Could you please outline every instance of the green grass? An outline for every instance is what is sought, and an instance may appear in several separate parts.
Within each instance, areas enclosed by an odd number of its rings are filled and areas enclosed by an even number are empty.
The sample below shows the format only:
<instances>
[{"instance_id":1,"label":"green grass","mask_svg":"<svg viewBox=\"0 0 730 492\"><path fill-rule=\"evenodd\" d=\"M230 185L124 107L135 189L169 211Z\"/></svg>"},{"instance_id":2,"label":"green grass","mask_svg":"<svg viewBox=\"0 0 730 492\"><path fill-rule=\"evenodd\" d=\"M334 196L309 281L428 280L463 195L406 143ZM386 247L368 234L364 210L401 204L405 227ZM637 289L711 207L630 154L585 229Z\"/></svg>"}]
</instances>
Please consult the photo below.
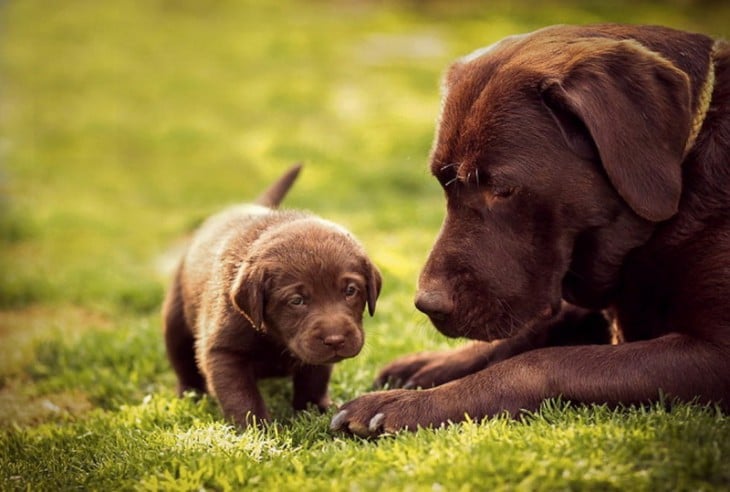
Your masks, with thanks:
<instances>
[{"instance_id":1,"label":"green grass","mask_svg":"<svg viewBox=\"0 0 730 492\"><path fill-rule=\"evenodd\" d=\"M78 486L84 488L196 489L234 490L249 487L259 490L338 490L356 488L371 490L474 490L595 488L609 490L692 490L722 488L730 477L721 457L728 454L726 418L713 412L681 407L668 414L657 408L645 411L611 412L603 408L570 409L560 405L545 406L539 414L521 423L498 418L481 424L470 422L457 426L372 441L353 440L329 435L326 419L307 413L287 418L265 430L253 429L241 433L222 423L211 401L178 400L159 393L111 413L94 412L82 421L61 425L41 425L30 436L13 430L3 440L0 455L8 484L23 486L34 482L28 477L42 477L43 488ZM37 460L38 456L62 455L65 459Z\"/></svg>"},{"instance_id":2,"label":"green grass","mask_svg":"<svg viewBox=\"0 0 730 492\"><path fill-rule=\"evenodd\" d=\"M286 381L267 381L263 389L277 422L269 428L237 432L226 425L213 401L174 398L174 377L167 363L160 334L159 308L169 276L169 264L182 239L202 218L228 204L252 198L292 162L305 161L305 170L285 203L342 223L362 239L385 279L375 318L366 320L367 342L362 355L337 365L330 391L338 404L367 391L379 367L405 352L450 347L411 306L415 280L443 217L442 196L436 182L427 175L426 162L439 105L438 86L441 72L453 58L507 35L554 23L613 21L656 23L729 36L730 6L711 2L617 3L448 2L246 1L86 1L46 2L27 0L0 4L0 489L178 489L363 490L400 489L426 490L559 489L718 490L730 488L730 424L727 417L711 409L687 405L613 411L551 403L524 423L498 419L368 441L344 438L328 432L329 415L290 411L291 387Z\"/></svg>"}]
</instances>

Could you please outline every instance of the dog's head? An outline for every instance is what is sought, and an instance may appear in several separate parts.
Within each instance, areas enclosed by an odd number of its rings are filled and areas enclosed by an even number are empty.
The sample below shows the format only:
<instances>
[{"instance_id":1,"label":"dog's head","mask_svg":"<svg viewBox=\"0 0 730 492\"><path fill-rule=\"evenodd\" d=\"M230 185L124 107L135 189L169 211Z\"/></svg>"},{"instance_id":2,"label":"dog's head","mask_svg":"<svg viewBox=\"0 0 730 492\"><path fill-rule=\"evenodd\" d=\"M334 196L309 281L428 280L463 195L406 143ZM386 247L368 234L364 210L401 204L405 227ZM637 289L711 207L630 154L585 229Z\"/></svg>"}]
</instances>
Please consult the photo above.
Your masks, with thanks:
<instances>
[{"instance_id":1,"label":"dog's head","mask_svg":"<svg viewBox=\"0 0 730 492\"><path fill-rule=\"evenodd\" d=\"M646 241L658 223L671 218L677 211L682 189L681 162L696 132L693 116L702 104L702 86L709 75L711 39L659 28L630 28L618 26L571 27L561 26L509 38L456 62L445 76L442 112L431 158L431 170L445 191L448 214L420 278L416 304L444 334L488 340L510 335L520 327L554 315L562 298L587 307L601 308L610 303L626 254Z\"/></svg>"},{"instance_id":2,"label":"dog's head","mask_svg":"<svg viewBox=\"0 0 730 492\"><path fill-rule=\"evenodd\" d=\"M278 340L296 357L308 364L332 363L358 354L363 345L362 316L366 304L371 316L374 312L377 298L381 288L381 275L366 255L361 245L344 229L332 223L316 218L306 218L283 224L262 234L249 249L248 256L239 269L231 291L231 301L255 328Z\"/></svg>"}]
</instances>

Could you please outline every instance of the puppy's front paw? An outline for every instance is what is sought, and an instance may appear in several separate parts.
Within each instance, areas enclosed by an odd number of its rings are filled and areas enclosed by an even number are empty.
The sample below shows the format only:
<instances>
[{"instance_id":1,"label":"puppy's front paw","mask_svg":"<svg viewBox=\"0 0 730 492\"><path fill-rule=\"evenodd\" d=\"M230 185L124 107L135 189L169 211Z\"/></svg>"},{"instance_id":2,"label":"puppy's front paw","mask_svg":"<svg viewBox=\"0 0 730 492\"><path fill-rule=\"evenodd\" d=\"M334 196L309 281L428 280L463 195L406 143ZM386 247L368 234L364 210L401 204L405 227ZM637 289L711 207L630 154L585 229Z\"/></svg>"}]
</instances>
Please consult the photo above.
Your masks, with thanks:
<instances>
[{"instance_id":1,"label":"puppy's front paw","mask_svg":"<svg viewBox=\"0 0 730 492\"><path fill-rule=\"evenodd\" d=\"M432 393L424 391L393 390L368 393L342 406L339 411L333 418L330 426L333 431L340 431L350 433L362 437L372 437L383 434L389 434L404 430L416 431L418 427L427 427L440 424L446 421L439 409L438 399Z\"/></svg>"}]
</instances>

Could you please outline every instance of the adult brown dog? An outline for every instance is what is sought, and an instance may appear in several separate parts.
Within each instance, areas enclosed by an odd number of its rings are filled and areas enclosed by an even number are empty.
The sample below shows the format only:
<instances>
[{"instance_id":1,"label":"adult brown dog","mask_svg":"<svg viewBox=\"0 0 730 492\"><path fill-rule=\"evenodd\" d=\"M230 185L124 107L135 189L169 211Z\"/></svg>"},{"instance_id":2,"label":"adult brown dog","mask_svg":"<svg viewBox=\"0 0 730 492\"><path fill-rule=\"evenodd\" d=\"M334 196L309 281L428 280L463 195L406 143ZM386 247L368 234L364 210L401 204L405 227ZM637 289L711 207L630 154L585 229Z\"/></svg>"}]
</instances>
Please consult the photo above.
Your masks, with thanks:
<instances>
[{"instance_id":1,"label":"adult brown dog","mask_svg":"<svg viewBox=\"0 0 730 492\"><path fill-rule=\"evenodd\" d=\"M331 427L365 436L473 418L537 409L544 398L557 397L582 403L639 404L662 398L714 402L730 409L730 45L705 36L654 26L597 25L593 26L557 26L504 40L459 61L447 72L441 118L431 158L431 170L445 191L448 214L420 278L416 304L442 333L483 341L448 352L410 356L394 362L381 373L379 380L429 388L420 392L404 389L371 393L346 404L334 418ZM609 326L621 343L607 344Z\"/></svg>"},{"instance_id":2,"label":"adult brown dog","mask_svg":"<svg viewBox=\"0 0 730 492\"><path fill-rule=\"evenodd\" d=\"M257 200L258 204L233 207L208 219L196 233L178 268L163 307L164 333L168 356L179 380L178 391L211 392L218 400L225 416L243 428L254 420L264 421L270 418L256 383L264 377L293 375L293 407L301 410L311 403L323 410L330 405L327 389L333 363L358 354L363 344L362 315L366 303L372 316L381 286L381 275L353 236L340 226L303 212L275 210L300 171L298 166L291 169Z\"/></svg>"}]
</instances>

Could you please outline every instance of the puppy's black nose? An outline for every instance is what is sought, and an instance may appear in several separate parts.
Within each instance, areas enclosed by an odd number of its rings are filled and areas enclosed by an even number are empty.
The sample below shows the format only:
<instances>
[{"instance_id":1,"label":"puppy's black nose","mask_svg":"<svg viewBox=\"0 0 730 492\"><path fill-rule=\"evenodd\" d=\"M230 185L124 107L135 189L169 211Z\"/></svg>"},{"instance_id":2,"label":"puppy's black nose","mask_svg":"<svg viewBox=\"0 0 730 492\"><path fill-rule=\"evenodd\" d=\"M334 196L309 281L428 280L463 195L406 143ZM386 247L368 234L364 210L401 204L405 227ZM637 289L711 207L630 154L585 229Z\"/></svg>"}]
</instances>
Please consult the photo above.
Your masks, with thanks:
<instances>
[{"instance_id":1,"label":"puppy's black nose","mask_svg":"<svg viewBox=\"0 0 730 492\"><path fill-rule=\"evenodd\" d=\"M338 334L332 334L334 335L329 335L324 338L323 341L324 344L334 349L338 349L342 347L345 343L345 339L344 335Z\"/></svg>"},{"instance_id":2,"label":"puppy's black nose","mask_svg":"<svg viewBox=\"0 0 730 492\"><path fill-rule=\"evenodd\" d=\"M438 290L427 291L421 289L417 294L415 300L415 307L433 319L442 320L449 316L453 312L454 306L453 300L446 292Z\"/></svg>"}]
</instances>

